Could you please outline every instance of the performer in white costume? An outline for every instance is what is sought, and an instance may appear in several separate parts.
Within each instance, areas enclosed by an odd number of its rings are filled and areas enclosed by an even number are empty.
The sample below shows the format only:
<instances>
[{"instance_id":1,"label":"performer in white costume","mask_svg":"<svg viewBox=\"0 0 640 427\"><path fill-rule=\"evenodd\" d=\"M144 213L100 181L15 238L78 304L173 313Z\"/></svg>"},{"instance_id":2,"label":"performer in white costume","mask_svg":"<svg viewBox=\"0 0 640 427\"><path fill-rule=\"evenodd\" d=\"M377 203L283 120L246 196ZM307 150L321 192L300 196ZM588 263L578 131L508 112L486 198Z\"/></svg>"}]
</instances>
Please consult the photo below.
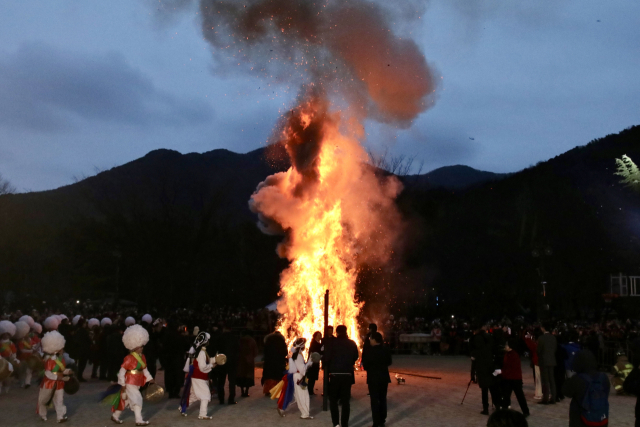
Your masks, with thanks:
<instances>
[{"instance_id":1,"label":"performer in white costume","mask_svg":"<svg viewBox=\"0 0 640 427\"><path fill-rule=\"evenodd\" d=\"M298 338L295 341L291 350L292 355L289 359L289 374L293 374L294 392L295 400L301 413L301 419L310 419L314 418L309 415L310 405L310 400L309 393L307 389L307 385L306 372L308 368L312 366L313 362L310 358L306 362L302 353L304 350L306 342L306 338Z\"/></svg>"},{"instance_id":2,"label":"performer in white costume","mask_svg":"<svg viewBox=\"0 0 640 427\"><path fill-rule=\"evenodd\" d=\"M209 420L213 418L207 415L208 405L211 399L211 393L209 387L209 379L208 374L216 365L215 358L211 358L205 350L211 336L205 332L200 332L189 352L189 356L185 364L184 371L187 373L183 395L179 409L183 416L187 416L186 411L191 404L199 400L200 404L199 419L204 420Z\"/></svg>"}]
</instances>

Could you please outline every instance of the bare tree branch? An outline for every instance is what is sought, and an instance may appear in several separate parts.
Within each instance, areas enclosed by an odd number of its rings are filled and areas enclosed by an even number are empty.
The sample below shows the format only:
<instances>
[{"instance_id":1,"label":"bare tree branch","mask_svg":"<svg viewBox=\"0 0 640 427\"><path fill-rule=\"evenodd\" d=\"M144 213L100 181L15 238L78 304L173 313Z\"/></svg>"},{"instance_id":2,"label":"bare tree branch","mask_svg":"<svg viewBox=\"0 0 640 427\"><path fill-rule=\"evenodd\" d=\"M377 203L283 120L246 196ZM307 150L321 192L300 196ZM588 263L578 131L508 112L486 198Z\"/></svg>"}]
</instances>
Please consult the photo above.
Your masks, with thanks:
<instances>
[{"instance_id":1,"label":"bare tree branch","mask_svg":"<svg viewBox=\"0 0 640 427\"><path fill-rule=\"evenodd\" d=\"M399 176L406 176L410 174L417 155L407 156L403 154L395 156L389 156L388 147L380 154L375 153L372 149L366 149L369 157L369 163L374 167L385 170L390 173ZM418 174L422 170L423 164L422 160Z\"/></svg>"},{"instance_id":2,"label":"bare tree branch","mask_svg":"<svg viewBox=\"0 0 640 427\"><path fill-rule=\"evenodd\" d=\"M2 174L0 174L0 195L8 194L12 194L16 192L16 188L7 180L2 177Z\"/></svg>"}]
</instances>

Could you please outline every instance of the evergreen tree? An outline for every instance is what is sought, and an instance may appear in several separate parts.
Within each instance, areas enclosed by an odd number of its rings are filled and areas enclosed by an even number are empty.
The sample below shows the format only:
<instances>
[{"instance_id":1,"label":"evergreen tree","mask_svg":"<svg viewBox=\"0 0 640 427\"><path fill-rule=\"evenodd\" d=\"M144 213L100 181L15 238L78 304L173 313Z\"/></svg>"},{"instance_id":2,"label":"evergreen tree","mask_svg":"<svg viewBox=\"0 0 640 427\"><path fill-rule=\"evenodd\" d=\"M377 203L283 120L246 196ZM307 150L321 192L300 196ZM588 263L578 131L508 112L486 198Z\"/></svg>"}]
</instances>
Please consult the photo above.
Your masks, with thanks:
<instances>
[{"instance_id":1,"label":"evergreen tree","mask_svg":"<svg viewBox=\"0 0 640 427\"><path fill-rule=\"evenodd\" d=\"M616 159L616 163L618 168L616 174L625 178L620 182L630 187L637 191L640 191L640 171L637 166L632 160L631 158L626 155L622 155L622 159Z\"/></svg>"}]
</instances>

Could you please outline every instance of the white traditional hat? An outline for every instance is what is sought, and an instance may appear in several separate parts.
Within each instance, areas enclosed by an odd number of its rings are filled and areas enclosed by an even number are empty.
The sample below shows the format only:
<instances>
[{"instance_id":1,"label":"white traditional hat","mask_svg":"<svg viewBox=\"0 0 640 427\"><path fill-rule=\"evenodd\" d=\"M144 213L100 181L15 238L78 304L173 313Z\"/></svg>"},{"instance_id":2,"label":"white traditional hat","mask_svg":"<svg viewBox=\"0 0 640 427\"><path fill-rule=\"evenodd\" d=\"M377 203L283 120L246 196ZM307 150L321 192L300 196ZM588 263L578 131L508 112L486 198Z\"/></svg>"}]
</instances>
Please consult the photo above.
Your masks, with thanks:
<instances>
[{"instance_id":1,"label":"white traditional hat","mask_svg":"<svg viewBox=\"0 0 640 427\"><path fill-rule=\"evenodd\" d=\"M15 335L16 331L16 325L11 322L7 320L4 320L0 321L0 335L7 333L12 337Z\"/></svg>"},{"instance_id":2,"label":"white traditional hat","mask_svg":"<svg viewBox=\"0 0 640 427\"><path fill-rule=\"evenodd\" d=\"M31 328L29 326L26 322L22 321L19 321L15 322L16 331L13 337L14 339L19 340L25 337L29 332Z\"/></svg>"},{"instance_id":3,"label":"white traditional hat","mask_svg":"<svg viewBox=\"0 0 640 427\"><path fill-rule=\"evenodd\" d=\"M33 328L35 323L34 319L32 317L28 315L23 315L19 320L19 321L23 321L27 323L31 329L32 328Z\"/></svg>"},{"instance_id":4,"label":"white traditional hat","mask_svg":"<svg viewBox=\"0 0 640 427\"><path fill-rule=\"evenodd\" d=\"M122 339L125 346L128 350L133 350L139 347L146 345L149 340L149 335L145 328L140 325L132 325L127 328L124 333Z\"/></svg>"},{"instance_id":5,"label":"white traditional hat","mask_svg":"<svg viewBox=\"0 0 640 427\"><path fill-rule=\"evenodd\" d=\"M136 324L136 322L134 318L130 316L125 319L125 325L127 326L131 326Z\"/></svg>"},{"instance_id":6,"label":"white traditional hat","mask_svg":"<svg viewBox=\"0 0 640 427\"><path fill-rule=\"evenodd\" d=\"M100 321L96 318L92 318L88 320L88 326L89 328L93 328L95 326L100 326Z\"/></svg>"},{"instance_id":7,"label":"white traditional hat","mask_svg":"<svg viewBox=\"0 0 640 427\"><path fill-rule=\"evenodd\" d=\"M60 322L57 316L56 315L52 315L44 320L44 325L45 329L50 330L57 330L58 326L59 326Z\"/></svg>"},{"instance_id":8,"label":"white traditional hat","mask_svg":"<svg viewBox=\"0 0 640 427\"><path fill-rule=\"evenodd\" d=\"M107 317L106 317L101 320L100 325L103 327L107 325L111 325L112 323L111 319Z\"/></svg>"},{"instance_id":9,"label":"white traditional hat","mask_svg":"<svg viewBox=\"0 0 640 427\"><path fill-rule=\"evenodd\" d=\"M152 316L150 314L146 314L142 317L141 321L146 323L151 324L153 320Z\"/></svg>"},{"instance_id":10,"label":"white traditional hat","mask_svg":"<svg viewBox=\"0 0 640 427\"><path fill-rule=\"evenodd\" d=\"M64 337L60 333L56 331L46 332L41 341L42 350L46 353L51 354L58 352L64 348L66 342Z\"/></svg>"},{"instance_id":11,"label":"white traditional hat","mask_svg":"<svg viewBox=\"0 0 640 427\"><path fill-rule=\"evenodd\" d=\"M74 326L78 323L82 316L78 314L79 315L75 315L72 319L72 323Z\"/></svg>"},{"instance_id":12,"label":"white traditional hat","mask_svg":"<svg viewBox=\"0 0 640 427\"><path fill-rule=\"evenodd\" d=\"M42 326L41 324L36 322L33 327L34 331L38 334L41 334L42 332Z\"/></svg>"}]
</instances>

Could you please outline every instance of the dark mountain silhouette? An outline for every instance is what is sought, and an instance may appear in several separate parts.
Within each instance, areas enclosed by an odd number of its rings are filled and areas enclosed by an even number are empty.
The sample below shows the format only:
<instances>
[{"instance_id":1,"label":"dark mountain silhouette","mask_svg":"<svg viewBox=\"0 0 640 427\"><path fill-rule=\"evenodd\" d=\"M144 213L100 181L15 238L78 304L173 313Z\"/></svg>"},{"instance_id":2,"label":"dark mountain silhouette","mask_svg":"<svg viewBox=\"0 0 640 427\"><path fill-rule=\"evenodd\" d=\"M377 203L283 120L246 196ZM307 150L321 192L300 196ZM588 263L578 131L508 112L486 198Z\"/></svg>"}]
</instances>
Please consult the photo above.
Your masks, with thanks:
<instances>
[{"instance_id":1,"label":"dark mountain silhouette","mask_svg":"<svg viewBox=\"0 0 640 427\"><path fill-rule=\"evenodd\" d=\"M454 165L439 168L425 174L419 175L412 175L403 177L403 180L411 185L415 185L424 186L428 188L463 189L491 181L496 181L506 177L510 174L504 174L482 171L463 165Z\"/></svg>"},{"instance_id":2,"label":"dark mountain silhouette","mask_svg":"<svg viewBox=\"0 0 640 427\"><path fill-rule=\"evenodd\" d=\"M448 309L443 314L498 315L504 313L535 314L541 303L542 282L546 282L546 302L554 314L584 316L595 314L588 308L603 307L602 294L608 293L609 274L619 271L640 275L640 195L620 184L620 177L614 175L616 168L615 160L624 154L640 159L640 126L635 126L620 133L602 138L495 182L488 183L463 191L407 189L401 196L399 204L415 226L406 243L402 264L407 284L395 287L405 292L399 302L411 301L422 295L421 304L436 309L436 295L441 311L443 303ZM626 300L629 306L636 300ZM533 257L534 250L541 256Z\"/></svg>"},{"instance_id":3,"label":"dark mountain silhouette","mask_svg":"<svg viewBox=\"0 0 640 427\"><path fill-rule=\"evenodd\" d=\"M50 191L0 196L0 287L22 296L28 293L31 302L52 301L81 296L112 295L140 302L144 306L176 306L197 303L262 305L274 300L278 290L278 275L287 263L277 258L274 250L279 238L260 234L246 203L259 182L271 174L288 168L287 156L279 145L241 155L220 149L201 154L182 154L169 150L155 150L144 157L73 184ZM407 220L406 236L395 252L394 264L383 270L361 267L360 294L370 308L384 303L390 310L405 311L409 307L425 315L450 315L464 311L480 317L492 313L524 314L537 312L541 282L547 281L547 299L552 311L588 315L586 307L599 305L610 272L624 271L639 274L640 196L621 185L615 173L615 159L625 154L640 160L640 127L634 127L577 148L531 168L506 176L459 166L444 167L420 176L403 177L407 187L397 202ZM550 248L551 255L533 257L531 252L544 253Z\"/></svg>"}]
</instances>

